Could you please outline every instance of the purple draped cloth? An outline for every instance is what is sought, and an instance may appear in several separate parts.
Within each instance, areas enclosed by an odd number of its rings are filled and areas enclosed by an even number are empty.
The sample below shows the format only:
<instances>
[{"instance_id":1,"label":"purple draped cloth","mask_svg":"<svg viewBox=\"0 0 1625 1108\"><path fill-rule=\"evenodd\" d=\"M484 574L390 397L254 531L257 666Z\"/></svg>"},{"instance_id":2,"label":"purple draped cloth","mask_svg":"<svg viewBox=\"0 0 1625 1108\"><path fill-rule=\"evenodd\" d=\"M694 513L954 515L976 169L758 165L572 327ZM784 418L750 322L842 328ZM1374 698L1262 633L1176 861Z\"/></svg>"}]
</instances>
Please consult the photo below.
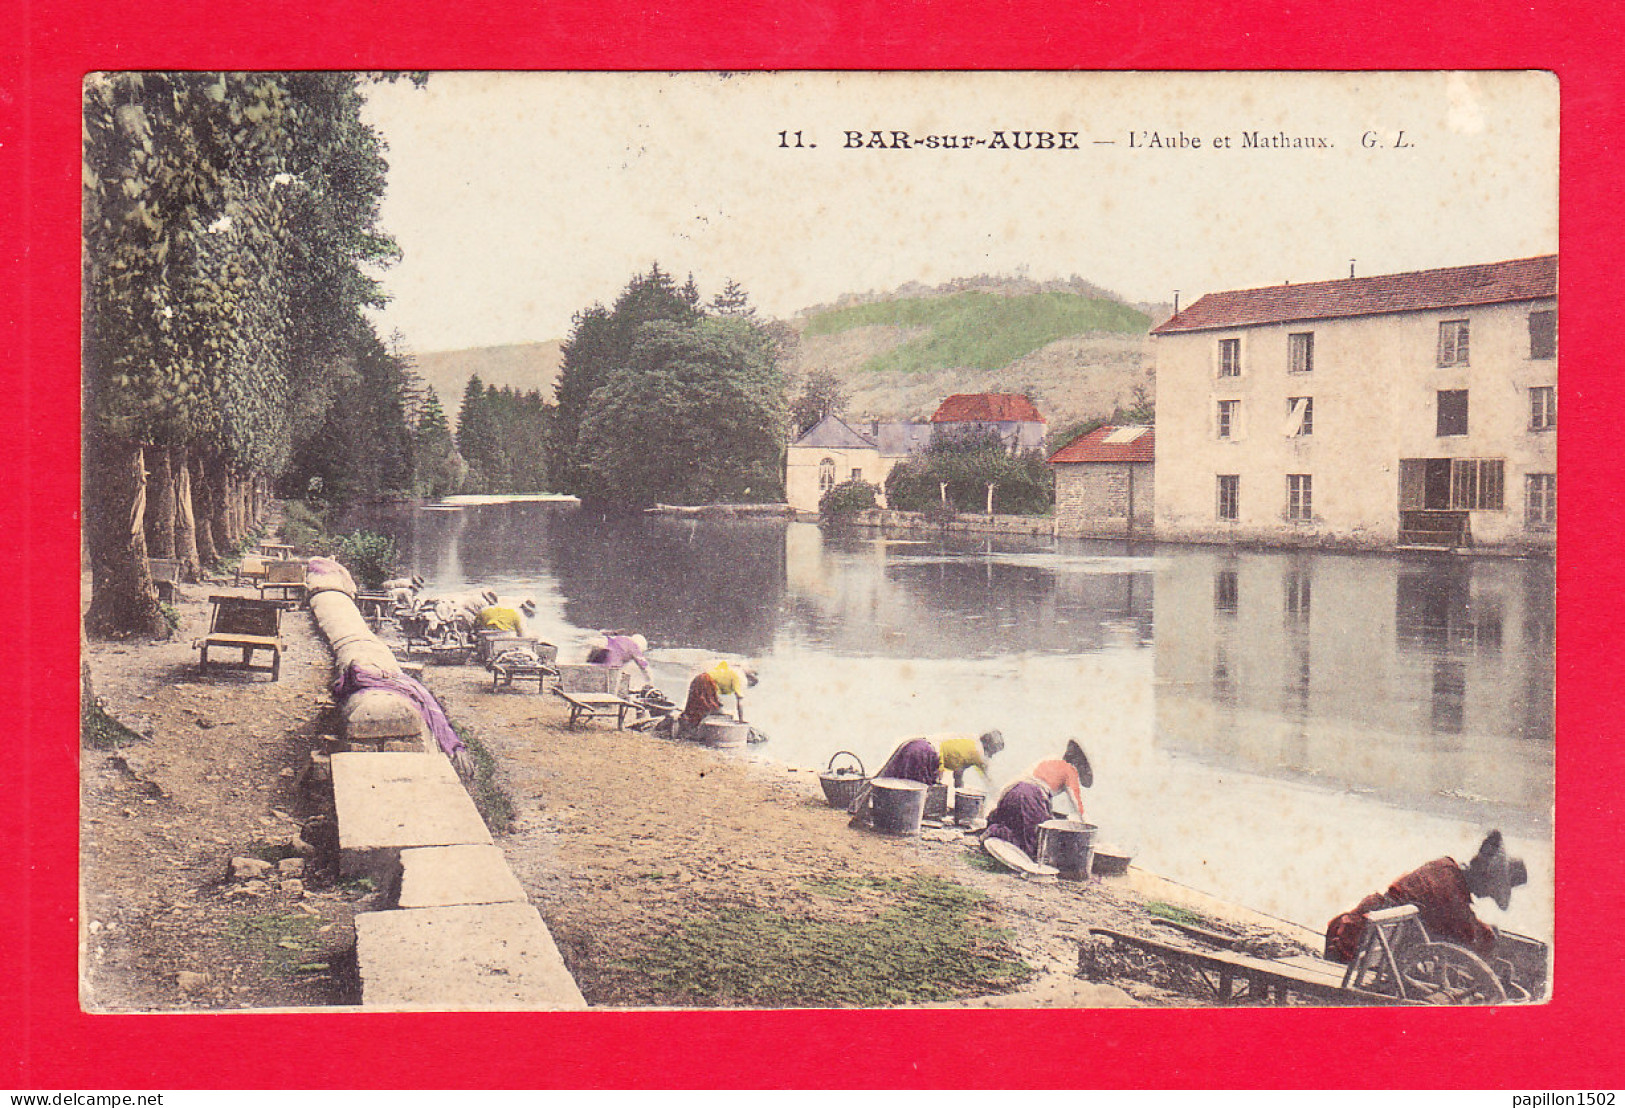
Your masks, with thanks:
<instances>
[{"instance_id":1,"label":"purple draped cloth","mask_svg":"<svg viewBox=\"0 0 1625 1108\"><path fill-rule=\"evenodd\" d=\"M941 758L935 746L928 739L916 738L902 743L894 752L877 776L895 778L918 782L927 785L936 784L941 772Z\"/></svg>"},{"instance_id":2,"label":"purple draped cloth","mask_svg":"<svg viewBox=\"0 0 1625 1108\"><path fill-rule=\"evenodd\" d=\"M449 757L464 749L464 743L456 734L442 708L432 693L421 682L406 676L390 677L357 663L351 663L332 686L335 700L341 703L362 689L381 689L395 693L412 703L444 753Z\"/></svg>"},{"instance_id":3,"label":"purple draped cloth","mask_svg":"<svg viewBox=\"0 0 1625 1108\"><path fill-rule=\"evenodd\" d=\"M987 835L1016 844L1030 856L1036 858L1039 825L1052 818L1050 792L1036 781L1018 781L1005 791L988 819Z\"/></svg>"}]
</instances>

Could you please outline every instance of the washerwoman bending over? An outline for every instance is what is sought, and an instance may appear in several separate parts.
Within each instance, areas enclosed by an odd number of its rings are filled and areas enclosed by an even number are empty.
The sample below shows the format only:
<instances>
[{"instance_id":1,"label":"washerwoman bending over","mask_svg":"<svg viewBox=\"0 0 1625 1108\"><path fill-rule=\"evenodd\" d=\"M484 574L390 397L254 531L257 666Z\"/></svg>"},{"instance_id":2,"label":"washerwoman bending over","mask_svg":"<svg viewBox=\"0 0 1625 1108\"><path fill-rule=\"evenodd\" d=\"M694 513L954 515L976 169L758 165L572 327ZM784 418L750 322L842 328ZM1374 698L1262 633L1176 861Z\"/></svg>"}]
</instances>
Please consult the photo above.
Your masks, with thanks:
<instances>
[{"instance_id":1,"label":"washerwoman bending over","mask_svg":"<svg viewBox=\"0 0 1625 1108\"><path fill-rule=\"evenodd\" d=\"M1033 766L1028 775L1006 787L989 816L984 836L1003 840L1016 845L1031 857L1036 857L1038 829L1041 824L1055 817L1052 800L1063 793L1070 795L1079 819L1084 818L1081 789L1091 787L1093 780L1092 769L1080 745L1070 739L1061 758L1043 760Z\"/></svg>"}]
</instances>

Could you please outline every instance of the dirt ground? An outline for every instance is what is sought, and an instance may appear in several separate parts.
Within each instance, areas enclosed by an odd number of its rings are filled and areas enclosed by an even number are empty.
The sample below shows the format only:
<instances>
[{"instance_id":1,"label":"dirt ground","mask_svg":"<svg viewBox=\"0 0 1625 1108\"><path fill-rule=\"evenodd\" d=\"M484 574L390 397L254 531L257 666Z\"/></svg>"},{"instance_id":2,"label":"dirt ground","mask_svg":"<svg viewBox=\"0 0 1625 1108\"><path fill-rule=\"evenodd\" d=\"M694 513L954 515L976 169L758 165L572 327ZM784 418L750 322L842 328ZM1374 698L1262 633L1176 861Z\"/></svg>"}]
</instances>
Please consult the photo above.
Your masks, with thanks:
<instances>
[{"instance_id":1,"label":"dirt ground","mask_svg":"<svg viewBox=\"0 0 1625 1108\"><path fill-rule=\"evenodd\" d=\"M680 947L690 927L723 917L803 923L859 920L899 904L897 888L923 875L974 891L973 927L985 931L989 945L1032 971L1010 988L984 995L901 999L899 1003L1034 1007L1204 1004L1212 1001L1211 983L1088 940L1091 925L1169 938L1151 922L1148 904L1180 906L1206 924L1253 942L1284 947L1313 937L1271 929L1268 921L1132 869L1126 878L1038 884L993 867L972 841L901 840L847 827L847 816L825 804L815 772L597 724L566 731L562 701L530 691L491 691L489 676L475 666L438 666L425 676L455 723L493 754L496 786L511 802L514 814L496 841L546 921L589 1003L595 1006L769 1006L759 995L733 995L725 984L683 989L649 971L651 953ZM316 789L299 787L312 750L323 746L330 658L304 610L286 613L281 681L261 675L198 675L192 640L203 633L207 595L223 586L185 586L179 635L171 643L91 643L87 652L96 695L112 716L138 734L119 750L82 749L82 995L86 1009L111 1011L355 1004L353 914L380 906L381 891L338 881L331 865L334 832ZM256 880L230 879L229 866L238 856L270 862L272 872ZM276 872L283 858L304 860L298 878Z\"/></svg>"}]
</instances>

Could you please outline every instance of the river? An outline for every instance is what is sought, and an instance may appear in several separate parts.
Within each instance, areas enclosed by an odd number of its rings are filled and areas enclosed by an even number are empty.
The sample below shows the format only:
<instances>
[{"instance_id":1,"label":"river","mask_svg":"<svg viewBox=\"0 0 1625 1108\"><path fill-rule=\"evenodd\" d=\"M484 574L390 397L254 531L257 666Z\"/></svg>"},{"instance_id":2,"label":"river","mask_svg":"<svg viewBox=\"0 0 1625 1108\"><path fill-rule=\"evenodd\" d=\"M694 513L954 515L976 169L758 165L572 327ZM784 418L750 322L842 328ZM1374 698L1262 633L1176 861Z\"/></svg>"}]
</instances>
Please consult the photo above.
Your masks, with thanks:
<instances>
[{"instance_id":1,"label":"river","mask_svg":"<svg viewBox=\"0 0 1625 1108\"><path fill-rule=\"evenodd\" d=\"M607 515L556 503L515 502L446 509L381 508L348 522L393 534L406 564L436 591L491 585L506 598L536 597L535 630L569 661L583 658L585 638L598 628L637 630L649 637L654 682L680 704L691 674L717 656L753 660L763 680L746 698L746 717L772 737L747 755L820 768L840 749L876 768L901 736L999 728L1009 744L993 765L995 787L1077 738L1088 752L1097 778L1084 803L1103 840L1132 849L1137 864L1203 891L1315 928L1418 863L1446 854L1465 861L1486 829L1499 826L1531 874L1506 913L1476 901L1485 921L1548 940L1552 932L1554 573L1550 561L1250 551L1208 547L982 537L949 541L824 534L815 524Z\"/></svg>"}]
</instances>

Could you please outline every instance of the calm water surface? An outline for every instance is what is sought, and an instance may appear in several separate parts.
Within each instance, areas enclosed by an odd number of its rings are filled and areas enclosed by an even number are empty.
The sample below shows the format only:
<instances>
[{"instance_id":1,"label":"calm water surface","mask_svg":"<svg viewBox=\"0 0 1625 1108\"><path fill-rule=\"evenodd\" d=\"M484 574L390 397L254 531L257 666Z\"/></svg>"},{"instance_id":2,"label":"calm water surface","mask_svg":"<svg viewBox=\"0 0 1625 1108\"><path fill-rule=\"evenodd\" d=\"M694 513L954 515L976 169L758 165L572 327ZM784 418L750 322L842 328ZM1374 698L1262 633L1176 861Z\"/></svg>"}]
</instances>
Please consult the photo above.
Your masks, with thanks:
<instances>
[{"instance_id":1,"label":"calm water surface","mask_svg":"<svg viewBox=\"0 0 1625 1108\"><path fill-rule=\"evenodd\" d=\"M1012 539L937 542L823 534L814 524L615 517L553 504L515 503L444 510L389 509L362 521L394 534L411 569L442 590L490 585L506 596L536 596L539 632L569 661L584 658L584 639L599 627L639 630L650 639L654 681L680 703L691 674L718 656L753 659L763 679L746 700L746 716L772 738L749 755L821 768L836 750L851 750L873 769L904 735L1000 728L1009 744L994 766L995 787L1078 737L1095 764L1096 786L1085 795L1088 818L1146 867L1192 886L1314 928L1409 868L1444 854L1468 858L1485 828L1500 826L1532 874L1506 914L1477 901L1482 919L1547 939L1552 930L1554 567L1541 561L1246 552L1209 548Z\"/></svg>"}]
</instances>

